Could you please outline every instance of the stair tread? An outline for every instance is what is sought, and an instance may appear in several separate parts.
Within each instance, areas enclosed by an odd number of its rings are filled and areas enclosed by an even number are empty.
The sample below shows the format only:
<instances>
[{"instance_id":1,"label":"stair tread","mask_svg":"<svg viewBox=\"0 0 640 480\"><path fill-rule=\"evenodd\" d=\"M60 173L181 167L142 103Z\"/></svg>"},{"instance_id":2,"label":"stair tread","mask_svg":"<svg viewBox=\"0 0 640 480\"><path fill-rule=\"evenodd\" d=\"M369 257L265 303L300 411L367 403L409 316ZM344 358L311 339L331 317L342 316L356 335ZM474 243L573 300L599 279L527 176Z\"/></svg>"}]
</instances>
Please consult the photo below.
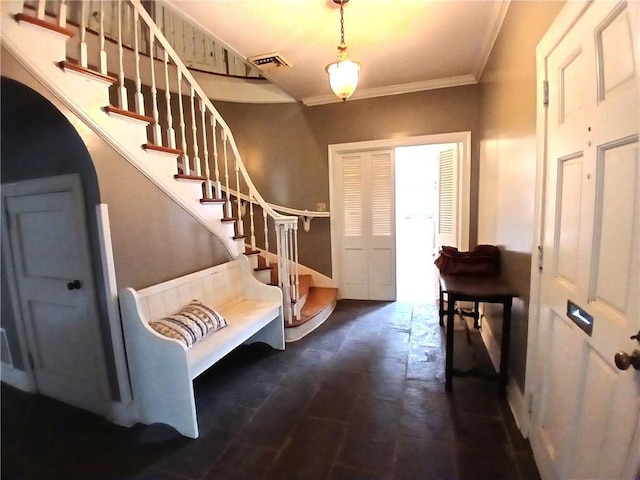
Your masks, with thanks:
<instances>
[{"instance_id":1,"label":"stair tread","mask_svg":"<svg viewBox=\"0 0 640 480\"><path fill-rule=\"evenodd\" d=\"M118 82L117 78L107 75L101 73L88 67L84 67L76 62L68 60L65 60L58 63L58 65L64 70L71 70L82 74L91 77L98 79L107 83L114 84Z\"/></svg>"},{"instance_id":2,"label":"stair tread","mask_svg":"<svg viewBox=\"0 0 640 480\"><path fill-rule=\"evenodd\" d=\"M75 32L71 29L62 27L54 23L44 20L38 18L34 16L23 13L17 13L14 18L19 22L23 21L37 26L43 28L62 34L70 38L75 36Z\"/></svg>"},{"instance_id":3,"label":"stair tread","mask_svg":"<svg viewBox=\"0 0 640 480\"><path fill-rule=\"evenodd\" d=\"M176 179L187 180L202 181L206 181L207 179L206 177L202 176L195 175L181 174L174 174L174 178Z\"/></svg>"},{"instance_id":4,"label":"stair tread","mask_svg":"<svg viewBox=\"0 0 640 480\"><path fill-rule=\"evenodd\" d=\"M154 118L143 115L111 105L110 105L103 108L104 111L109 114L113 114L126 117L150 124L154 122Z\"/></svg>"},{"instance_id":5,"label":"stair tread","mask_svg":"<svg viewBox=\"0 0 640 480\"><path fill-rule=\"evenodd\" d=\"M149 150L164 153L177 155L183 155L184 151L183 150L166 147L161 145L157 145L150 143L146 143L142 145L142 149Z\"/></svg>"},{"instance_id":6,"label":"stair tread","mask_svg":"<svg viewBox=\"0 0 640 480\"><path fill-rule=\"evenodd\" d=\"M224 204L226 201L223 199L205 198L203 198L198 201L203 204Z\"/></svg>"}]
</instances>

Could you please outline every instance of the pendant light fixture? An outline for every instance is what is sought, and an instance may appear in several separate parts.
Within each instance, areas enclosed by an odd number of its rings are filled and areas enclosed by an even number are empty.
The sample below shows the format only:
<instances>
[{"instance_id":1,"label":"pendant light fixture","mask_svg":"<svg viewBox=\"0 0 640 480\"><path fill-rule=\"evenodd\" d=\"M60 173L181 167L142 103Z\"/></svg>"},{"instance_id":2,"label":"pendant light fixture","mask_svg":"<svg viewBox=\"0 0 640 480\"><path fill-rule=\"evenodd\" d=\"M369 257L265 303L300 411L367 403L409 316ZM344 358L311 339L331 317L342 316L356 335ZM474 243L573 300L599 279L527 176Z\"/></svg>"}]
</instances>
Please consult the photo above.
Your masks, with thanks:
<instances>
[{"instance_id":1,"label":"pendant light fixture","mask_svg":"<svg viewBox=\"0 0 640 480\"><path fill-rule=\"evenodd\" d=\"M330 64L325 68L329 76L329 80L330 86L335 95L345 101L355 92L358 84L360 69L360 64L356 62L349 60L346 52L347 48L344 38L344 5L350 0L333 0L333 2L340 5L341 33L341 41L337 48L339 52L337 62Z\"/></svg>"}]
</instances>

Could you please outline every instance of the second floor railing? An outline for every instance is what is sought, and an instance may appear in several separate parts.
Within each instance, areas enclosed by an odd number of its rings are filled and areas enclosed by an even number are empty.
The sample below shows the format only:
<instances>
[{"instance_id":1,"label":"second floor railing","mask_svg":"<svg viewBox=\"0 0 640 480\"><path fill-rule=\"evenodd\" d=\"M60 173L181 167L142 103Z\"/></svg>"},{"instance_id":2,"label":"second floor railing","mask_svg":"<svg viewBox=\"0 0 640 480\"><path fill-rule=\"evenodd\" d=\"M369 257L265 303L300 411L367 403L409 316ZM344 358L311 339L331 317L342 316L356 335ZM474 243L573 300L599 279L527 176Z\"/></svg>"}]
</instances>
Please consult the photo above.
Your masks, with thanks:
<instances>
[{"instance_id":1,"label":"second floor railing","mask_svg":"<svg viewBox=\"0 0 640 480\"><path fill-rule=\"evenodd\" d=\"M149 14L174 50L188 68L209 73L245 78L264 79L259 70L241 57L235 54L206 32L202 31L162 2L158 1L144 0L140 3ZM125 2L120 7L117 0L85 0L67 2L67 22L78 27L84 19L86 31L97 33L101 28L106 39L117 40L120 21L123 46L134 49L134 5ZM44 3L46 12L53 16L57 16L59 1L51 1L27 0L24 4L35 9ZM148 35L142 30L138 39L138 49L141 54L149 55L151 50ZM153 52L161 60L161 51Z\"/></svg>"}]
</instances>

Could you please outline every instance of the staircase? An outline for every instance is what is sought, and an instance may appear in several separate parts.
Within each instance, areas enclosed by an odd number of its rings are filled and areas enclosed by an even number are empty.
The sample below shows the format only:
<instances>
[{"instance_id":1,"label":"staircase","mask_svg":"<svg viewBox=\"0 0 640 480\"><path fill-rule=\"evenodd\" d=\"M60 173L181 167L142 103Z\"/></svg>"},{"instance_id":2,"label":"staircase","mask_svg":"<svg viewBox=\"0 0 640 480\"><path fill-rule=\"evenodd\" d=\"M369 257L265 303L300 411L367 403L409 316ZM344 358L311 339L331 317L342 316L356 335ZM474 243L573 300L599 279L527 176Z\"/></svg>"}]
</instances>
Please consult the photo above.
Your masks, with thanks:
<instances>
[{"instance_id":1,"label":"staircase","mask_svg":"<svg viewBox=\"0 0 640 480\"><path fill-rule=\"evenodd\" d=\"M298 259L298 216L282 214L264 200L249 177L229 128L138 0L110 2L47 2L40 0L33 6L17 1L3 1L1 39L4 47L63 103L134 166L219 238L231 256L248 255L258 280L278 285L282 291L287 341L293 341L303 337L323 322L335 307L337 289L330 287L314 287L313 274L301 274ZM116 6L115 39L108 35L103 8L104 3ZM89 21L98 22L97 32L87 29ZM77 18L77 27L67 23L67 18ZM275 248L270 248L269 239L275 237ZM44 11L53 4L55 12ZM130 38L130 45L123 42L124 37ZM310 211L299 215L309 217Z\"/></svg>"},{"instance_id":2,"label":"staircase","mask_svg":"<svg viewBox=\"0 0 640 480\"><path fill-rule=\"evenodd\" d=\"M313 286L313 279L311 274L299 274L299 292L297 302L300 312L299 318L287 323L285 327L285 341L290 342L298 340L314 330L324 322L333 311L337 301L338 289L333 287L325 287ZM266 264L265 257L260 255L258 251L253 252L247 248L245 252L254 266L254 273L257 279L264 283L278 286L278 270Z\"/></svg>"}]
</instances>

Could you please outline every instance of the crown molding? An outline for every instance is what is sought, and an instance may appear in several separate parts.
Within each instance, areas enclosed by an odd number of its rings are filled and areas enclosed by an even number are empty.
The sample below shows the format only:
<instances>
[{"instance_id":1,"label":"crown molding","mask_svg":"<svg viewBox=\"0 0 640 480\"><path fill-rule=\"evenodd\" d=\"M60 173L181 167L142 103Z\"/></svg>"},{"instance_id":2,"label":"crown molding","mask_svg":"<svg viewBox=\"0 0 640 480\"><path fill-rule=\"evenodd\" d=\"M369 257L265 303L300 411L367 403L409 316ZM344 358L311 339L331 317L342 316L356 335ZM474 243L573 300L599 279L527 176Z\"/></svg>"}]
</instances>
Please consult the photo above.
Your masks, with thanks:
<instances>
[{"instance_id":1,"label":"crown molding","mask_svg":"<svg viewBox=\"0 0 640 480\"><path fill-rule=\"evenodd\" d=\"M470 74L459 76L418 82L365 89L358 89L348 101L409 93L428 90L468 85L478 83L478 77ZM308 97L301 99L302 103L307 106L313 106L343 102L333 94L320 96Z\"/></svg>"},{"instance_id":2,"label":"crown molding","mask_svg":"<svg viewBox=\"0 0 640 480\"><path fill-rule=\"evenodd\" d=\"M487 31L482 41L482 47L475 70L475 75L477 79L480 79L487 63L502 26L504 20L506 16L511 0L503 0L505 1L495 3L491 16L490 23L492 25L492 29Z\"/></svg>"}]
</instances>

